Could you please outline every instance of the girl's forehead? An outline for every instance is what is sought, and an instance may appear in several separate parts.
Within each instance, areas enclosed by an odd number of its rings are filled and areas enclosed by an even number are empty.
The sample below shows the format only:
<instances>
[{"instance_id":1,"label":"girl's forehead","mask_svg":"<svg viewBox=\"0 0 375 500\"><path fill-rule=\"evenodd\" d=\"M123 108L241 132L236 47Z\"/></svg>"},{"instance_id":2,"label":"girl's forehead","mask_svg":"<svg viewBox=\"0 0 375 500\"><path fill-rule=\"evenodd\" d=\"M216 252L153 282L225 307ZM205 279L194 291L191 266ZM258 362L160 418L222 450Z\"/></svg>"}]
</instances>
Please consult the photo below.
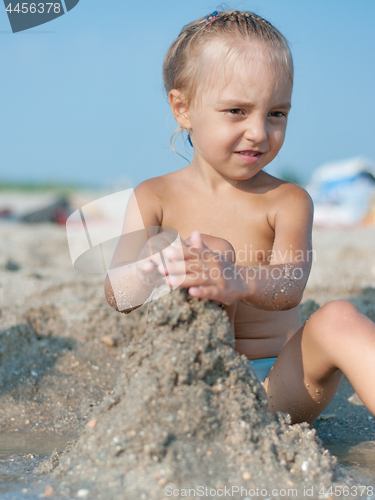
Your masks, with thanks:
<instances>
[{"instance_id":1,"label":"girl's forehead","mask_svg":"<svg viewBox=\"0 0 375 500\"><path fill-rule=\"evenodd\" d=\"M262 61L253 61L247 65L235 64L231 73L225 74L217 74L211 85L206 87L203 92L210 101L234 100L245 100L246 98L259 99L277 99L281 98L284 100L290 98L292 90L292 83L285 72L280 72L274 67Z\"/></svg>"},{"instance_id":2,"label":"girl's forehead","mask_svg":"<svg viewBox=\"0 0 375 500\"><path fill-rule=\"evenodd\" d=\"M202 78L198 100L199 102L203 98L213 100L239 96L253 95L260 92L263 96L282 94L284 98L288 93L290 98L292 87L292 81L284 64L272 53L272 49L261 44L246 43L238 50L227 51L228 57L214 57L210 60L207 56L212 55L212 49L205 54Z\"/></svg>"}]
</instances>

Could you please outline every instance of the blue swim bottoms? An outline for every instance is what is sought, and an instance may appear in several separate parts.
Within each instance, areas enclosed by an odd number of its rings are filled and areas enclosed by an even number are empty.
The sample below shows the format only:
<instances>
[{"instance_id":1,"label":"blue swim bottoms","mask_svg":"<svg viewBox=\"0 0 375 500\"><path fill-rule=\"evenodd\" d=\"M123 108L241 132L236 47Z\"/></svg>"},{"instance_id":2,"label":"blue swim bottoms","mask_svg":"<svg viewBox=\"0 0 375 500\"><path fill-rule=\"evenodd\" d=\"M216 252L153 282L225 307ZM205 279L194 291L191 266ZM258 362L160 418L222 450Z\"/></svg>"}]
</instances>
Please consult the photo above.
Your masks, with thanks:
<instances>
[{"instance_id":1,"label":"blue swim bottoms","mask_svg":"<svg viewBox=\"0 0 375 500\"><path fill-rule=\"evenodd\" d=\"M249 362L254 372L258 379L262 382L264 382L268 374L277 358L275 357L271 357L273 358L265 358L261 359L251 360Z\"/></svg>"}]
</instances>

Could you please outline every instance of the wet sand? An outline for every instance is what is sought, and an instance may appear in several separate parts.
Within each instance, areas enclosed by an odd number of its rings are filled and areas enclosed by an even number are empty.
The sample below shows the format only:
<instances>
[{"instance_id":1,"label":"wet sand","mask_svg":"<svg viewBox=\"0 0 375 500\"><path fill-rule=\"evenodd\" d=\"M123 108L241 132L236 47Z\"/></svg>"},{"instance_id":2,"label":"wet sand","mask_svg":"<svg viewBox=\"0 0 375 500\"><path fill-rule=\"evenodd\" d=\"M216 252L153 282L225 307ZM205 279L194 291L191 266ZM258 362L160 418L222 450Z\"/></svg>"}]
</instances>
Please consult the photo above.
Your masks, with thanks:
<instances>
[{"instance_id":1,"label":"wet sand","mask_svg":"<svg viewBox=\"0 0 375 500\"><path fill-rule=\"evenodd\" d=\"M145 307L127 316L115 313L105 302L102 288L103 276L76 274L71 265L64 228L50 225L35 226L0 224L0 351L1 355L0 380L0 422L2 432L15 432L30 436L30 447L35 436L45 436L46 442L55 439L56 435L72 441L80 436L100 404L114 389L124 358L124 349L132 339L142 336L145 328ZM349 298L366 314L375 321L375 231L371 229L338 231L314 230L314 243L316 258L303 301L310 300L304 307L306 312L314 309L313 299L319 306L335 298ZM351 385L345 380L334 400L314 426L324 445L339 455L342 462L352 462L350 472L360 481L375 482L373 467L375 452L375 420L353 395ZM24 449L24 454L33 454L34 458L25 459L31 471L40 465L38 460L45 452L38 453ZM20 453L16 446L13 453ZM40 486L44 492L47 486Z\"/></svg>"}]
</instances>

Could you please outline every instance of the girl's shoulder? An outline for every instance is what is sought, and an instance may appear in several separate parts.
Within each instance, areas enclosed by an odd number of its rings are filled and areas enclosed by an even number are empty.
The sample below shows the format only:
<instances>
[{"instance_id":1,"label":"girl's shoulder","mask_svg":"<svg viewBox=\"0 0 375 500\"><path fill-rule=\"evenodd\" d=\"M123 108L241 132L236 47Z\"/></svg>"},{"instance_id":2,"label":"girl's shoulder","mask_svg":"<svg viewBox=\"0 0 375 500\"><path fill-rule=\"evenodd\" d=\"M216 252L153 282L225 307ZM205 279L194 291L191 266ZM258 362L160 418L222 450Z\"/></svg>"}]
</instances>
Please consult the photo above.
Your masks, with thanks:
<instances>
[{"instance_id":1,"label":"girl's shoulder","mask_svg":"<svg viewBox=\"0 0 375 500\"><path fill-rule=\"evenodd\" d=\"M183 173L183 169L177 171L159 176L150 178L142 182L136 187L134 191L137 196L145 197L161 197L163 192L164 194L163 196L173 188L176 184L182 180L184 175Z\"/></svg>"},{"instance_id":2,"label":"girl's shoulder","mask_svg":"<svg viewBox=\"0 0 375 500\"><path fill-rule=\"evenodd\" d=\"M269 174L264 172L263 182L265 187L268 188L269 193L277 200L286 202L299 199L304 201L310 205L312 205L312 200L310 196L306 190L301 186L294 183L277 178Z\"/></svg>"},{"instance_id":3,"label":"girl's shoulder","mask_svg":"<svg viewBox=\"0 0 375 500\"><path fill-rule=\"evenodd\" d=\"M285 221L286 225L290 224L290 221L302 220L302 225L311 226L313 217L313 202L309 194L303 187L296 184L269 176L268 203L267 202L268 212L268 217L271 227L276 228L276 220L280 222Z\"/></svg>"},{"instance_id":4,"label":"girl's shoulder","mask_svg":"<svg viewBox=\"0 0 375 500\"><path fill-rule=\"evenodd\" d=\"M179 171L159 176L148 179L142 182L135 187L134 192L135 198L142 216L144 222L147 221L148 225L162 225L164 209L175 189L181 179L181 175L178 175Z\"/></svg>"}]
</instances>

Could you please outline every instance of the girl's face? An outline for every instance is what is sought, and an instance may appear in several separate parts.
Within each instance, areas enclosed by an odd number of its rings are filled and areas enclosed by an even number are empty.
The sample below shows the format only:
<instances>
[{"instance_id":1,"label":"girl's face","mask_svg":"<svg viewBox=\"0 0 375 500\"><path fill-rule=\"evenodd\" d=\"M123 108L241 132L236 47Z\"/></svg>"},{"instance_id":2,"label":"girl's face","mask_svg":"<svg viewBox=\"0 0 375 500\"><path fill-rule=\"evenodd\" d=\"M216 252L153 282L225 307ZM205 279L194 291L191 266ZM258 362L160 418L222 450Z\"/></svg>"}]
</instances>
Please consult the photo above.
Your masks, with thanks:
<instances>
[{"instance_id":1,"label":"girl's face","mask_svg":"<svg viewBox=\"0 0 375 500\"><path fill-rule=\"evenodd\" d=\"M284 71L279 71L271 64L267 62L267 55L264 57L256 56L249 58L246 64L236 62L230 79L219 78L209 90L202 93L199 102L192 101L188 111L194 152L193 163L197 162L202 167L211 167L225 177L235 180L243 180L251 178L275 158L284 142L288 115L291 105L292 83ZM261 51L269 49L261 47Z\"/></svg>"}]
</instances>

